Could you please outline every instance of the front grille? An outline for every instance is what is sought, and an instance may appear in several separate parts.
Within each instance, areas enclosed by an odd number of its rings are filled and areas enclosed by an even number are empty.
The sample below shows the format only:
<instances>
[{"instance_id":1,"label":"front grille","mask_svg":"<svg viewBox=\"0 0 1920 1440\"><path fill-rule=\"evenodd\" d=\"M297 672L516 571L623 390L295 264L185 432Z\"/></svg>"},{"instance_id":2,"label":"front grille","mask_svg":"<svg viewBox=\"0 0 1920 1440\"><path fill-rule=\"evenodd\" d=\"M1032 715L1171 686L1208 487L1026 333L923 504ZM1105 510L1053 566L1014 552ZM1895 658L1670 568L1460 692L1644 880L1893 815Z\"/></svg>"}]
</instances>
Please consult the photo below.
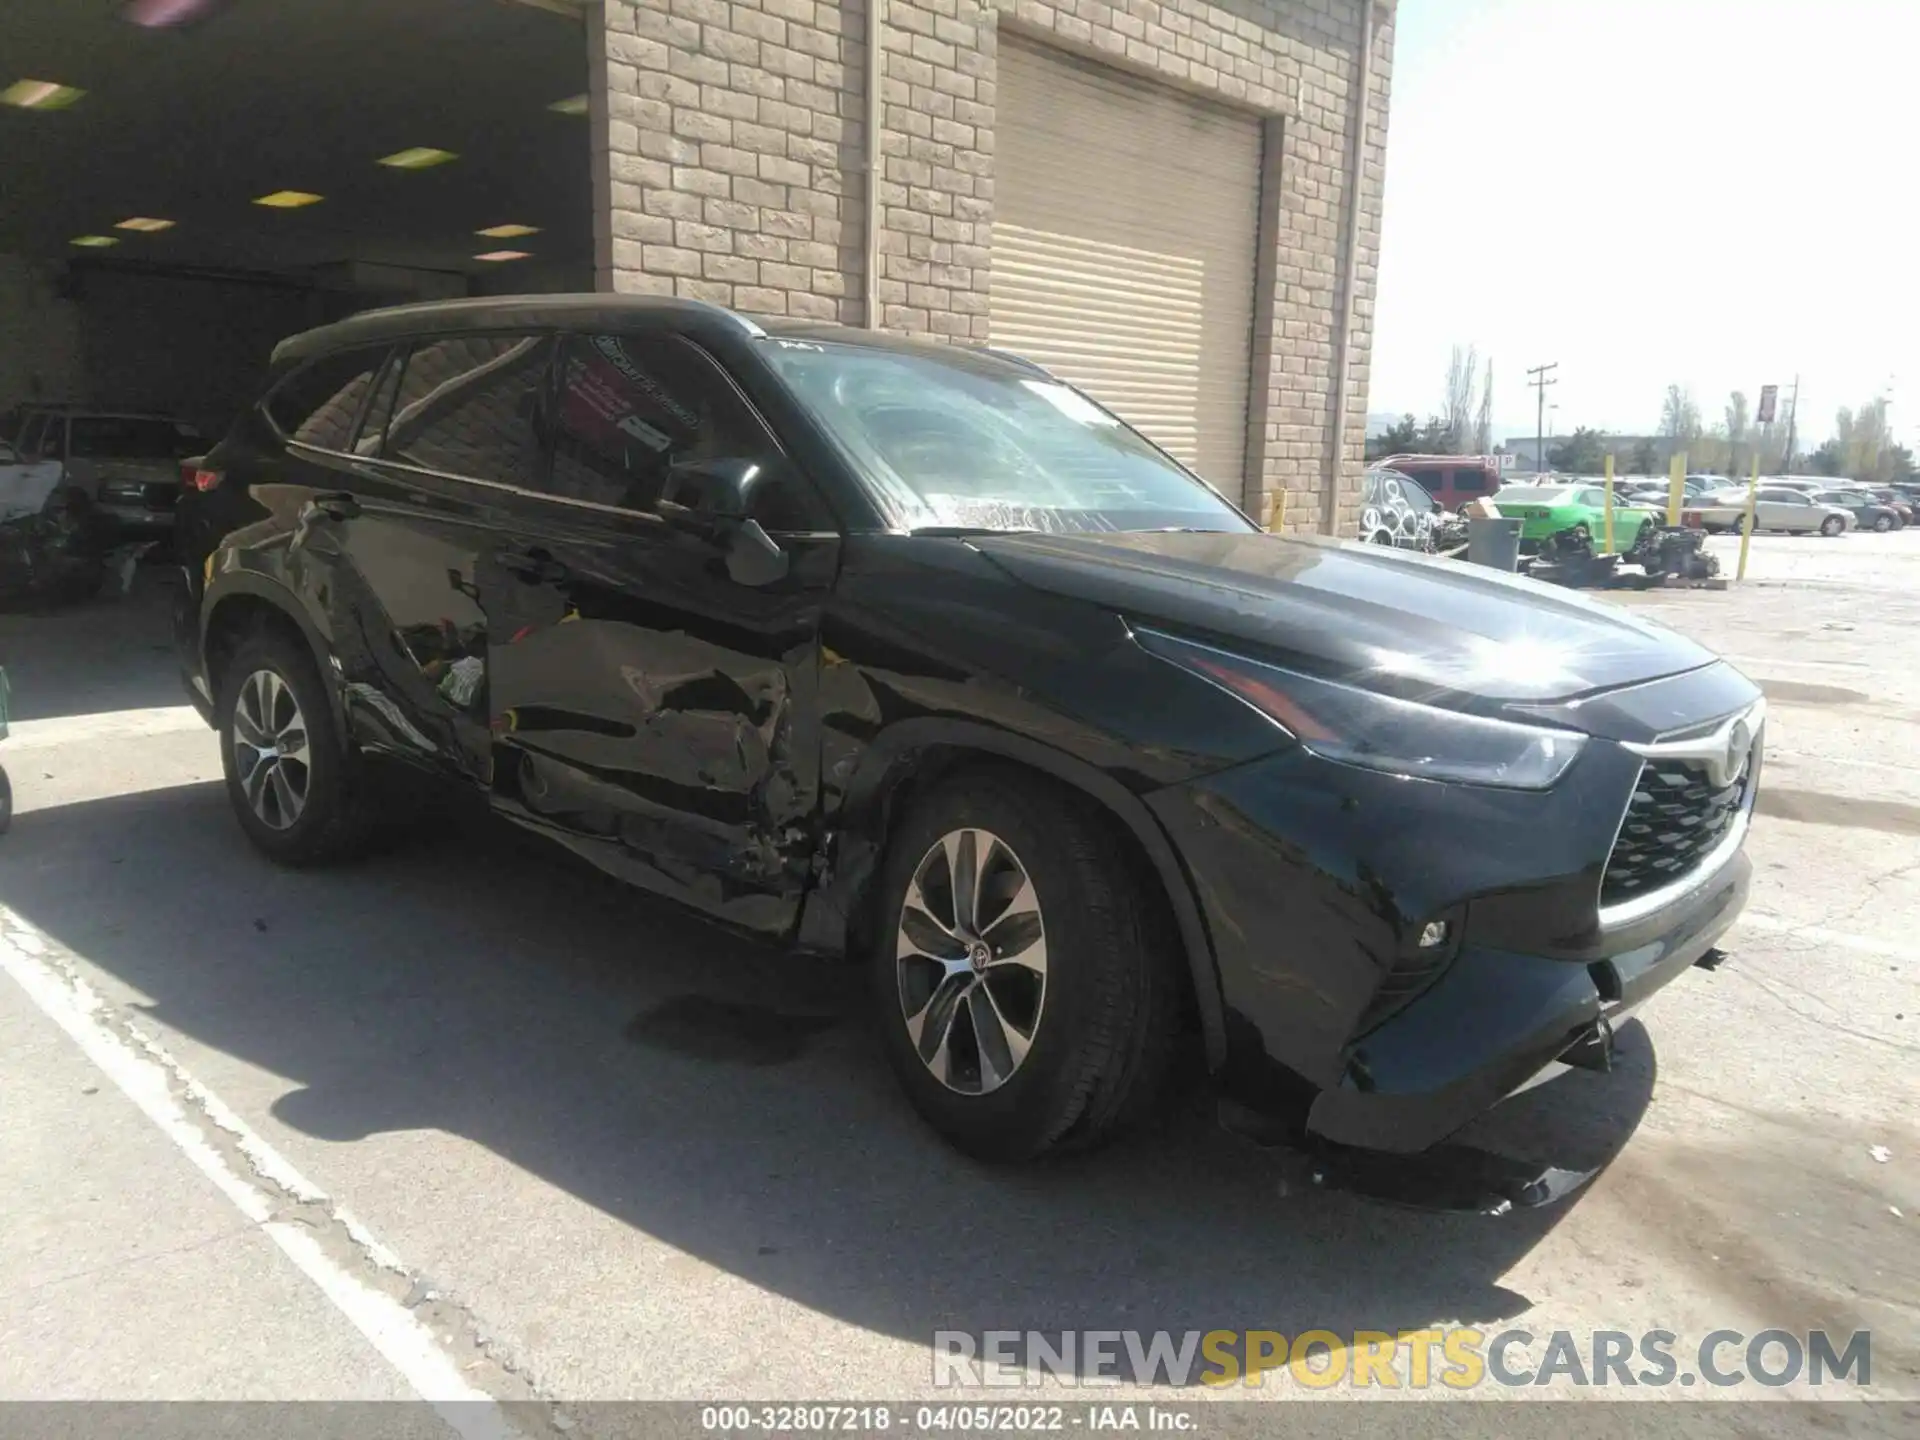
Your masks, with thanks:
<instances>
[{"instance_id":1,"label":"front grille","mask_svg":"<svg viewBox=\"0 0 1920 1440\"><path fill-rule=\"evenodd\" d=\"M1690 874L1737 823L1754 767L1751 757L1734 782L1716 789L1709 779L1707 766L1699 762L1667 758L1649 759L1644 763L1604 875L1600 899L1603 907L1630 901L1679 880Z\"/></svg>"}]
</instances>

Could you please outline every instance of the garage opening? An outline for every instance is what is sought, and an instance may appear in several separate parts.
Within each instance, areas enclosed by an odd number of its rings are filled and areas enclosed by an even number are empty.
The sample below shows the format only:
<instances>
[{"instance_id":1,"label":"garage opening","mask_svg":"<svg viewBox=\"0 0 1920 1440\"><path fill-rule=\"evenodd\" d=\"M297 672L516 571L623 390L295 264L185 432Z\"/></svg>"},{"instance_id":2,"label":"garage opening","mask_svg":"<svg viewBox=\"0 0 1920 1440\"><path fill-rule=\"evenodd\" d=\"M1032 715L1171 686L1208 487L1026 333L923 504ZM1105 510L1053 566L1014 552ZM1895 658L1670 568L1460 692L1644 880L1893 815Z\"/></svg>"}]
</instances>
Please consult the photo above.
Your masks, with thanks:
<instances>
[{"instance_id":1,"label":"garage opening","mask_svg":"<svg viewBox=\"0 0 1920 1440\"><path fill-rule=\"evenodd\" d=\"M285 335L377 305L468 295L593 288L588 46L579 4L550 0L4 0L0 15L0 315L0 409L61 404L175 417L216 436L255 394L272 346Z\"/></svg>"},{"instance_id":2,"label":"garage opening","mask_svg":"<svg viewBox=\"0 0 1920 1440\"><path fill-rule=\"evenodd\" d=\"M1245 462L1261 138L1259 120L1117 71L1003 36L999 56L995 218L991 251L990 328L993 345L1025 354L1088 392L1229 495L1239 495Z\"/></svg>"}]
</instances>

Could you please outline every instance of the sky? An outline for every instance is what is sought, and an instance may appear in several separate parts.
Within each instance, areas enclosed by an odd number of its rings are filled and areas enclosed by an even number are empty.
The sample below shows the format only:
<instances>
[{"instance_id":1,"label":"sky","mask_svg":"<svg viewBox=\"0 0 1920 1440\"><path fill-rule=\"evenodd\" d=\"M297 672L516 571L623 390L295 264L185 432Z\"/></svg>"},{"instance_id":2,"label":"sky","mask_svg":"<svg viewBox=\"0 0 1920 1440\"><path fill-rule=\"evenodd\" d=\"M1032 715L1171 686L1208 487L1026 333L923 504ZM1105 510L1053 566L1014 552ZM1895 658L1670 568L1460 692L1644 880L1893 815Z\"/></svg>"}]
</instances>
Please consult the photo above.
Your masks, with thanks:
<instances>
[{"instance_id":1,"label":"sky","mask_svg":"<svg viewBox=\"0 0 1920 1440\"><path fill-rule=\"evenodd\" d=\"M1525 370L1557 360L1555 431L1587 425L1617 433L1653 433L1668 384L1689 385L1708 425L1721 418L1730 391L1780 384L1783 408L1797 372L1801 377L1800 430L1811 446L1832 432L1835 410L1891 393L1897 438L1920 446L1920 204L1920 0L1399 0L1370 411L1428 415L1440 409L1451 347L1471 344L1495 363L1495 428L1531 435L1536 411Z\"/></svg>"}]
</instances>

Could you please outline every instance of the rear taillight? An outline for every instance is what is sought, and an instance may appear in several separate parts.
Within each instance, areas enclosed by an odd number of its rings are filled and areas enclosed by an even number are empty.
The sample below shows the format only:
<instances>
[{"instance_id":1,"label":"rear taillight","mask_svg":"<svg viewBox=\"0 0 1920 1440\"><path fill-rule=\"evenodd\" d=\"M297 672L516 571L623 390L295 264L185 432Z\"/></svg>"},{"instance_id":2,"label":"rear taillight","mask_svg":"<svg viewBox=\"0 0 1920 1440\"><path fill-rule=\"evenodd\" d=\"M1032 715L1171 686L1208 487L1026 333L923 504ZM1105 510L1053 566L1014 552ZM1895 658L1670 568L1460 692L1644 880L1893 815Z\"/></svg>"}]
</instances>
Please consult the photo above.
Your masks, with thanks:
<instances>
[{"instance_id":1,"label":"rear taillight","mask_svg":"<svg viewBox=\"0 0 1920 1440\"><path fill-rule=\"evenodd\" d=\"M203 492L210 491L218 487L224 478L223 472L211 469L190 465L182 467L182 483L184 488Z\"/></svg>"}]
</instances>

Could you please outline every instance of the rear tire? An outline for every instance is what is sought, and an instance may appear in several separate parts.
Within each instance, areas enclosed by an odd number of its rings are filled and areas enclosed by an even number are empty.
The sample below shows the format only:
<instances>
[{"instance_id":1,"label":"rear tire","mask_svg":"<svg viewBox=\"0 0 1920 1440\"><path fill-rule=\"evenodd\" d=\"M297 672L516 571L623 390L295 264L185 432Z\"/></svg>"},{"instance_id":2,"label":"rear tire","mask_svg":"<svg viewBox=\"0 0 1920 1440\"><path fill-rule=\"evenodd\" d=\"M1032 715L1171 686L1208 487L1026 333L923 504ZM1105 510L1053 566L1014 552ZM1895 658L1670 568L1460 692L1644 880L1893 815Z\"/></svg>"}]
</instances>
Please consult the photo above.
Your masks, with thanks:
<instances>
[{"instance_id":1,"label":"rear tire","mask_svg":"<svg viewBox=\"0 0 1920 1440\"><path fill-rule=\"evenodd\" d=\"M261 629L245 640L227 663L215 712L229 798L243 831L256 848L278 863L295 867L321 864L353 856L363 848L373 824L358 761L339 742L330 701L305 643L278 629Z\"/></svg>"},{"instance_id":2,"label":"rear tire","mask_svg":"<svg viewBox=\"0 0 1920 1440\"><path fill-rule=\"evenodd\" d=\"M1876 516L1872 527L1876 533L1886 533L1894 528L1894 523L1891 517L1884 515Z\"/></svg>"},{"instance_id":3,"label":"rear tire","mask_svg":"<svg viewBox=\"0 0 1920 1440\"><path fill-rule=\"evenodd\" d=\"M1174 1048L1179 1010L1178 980L1151 884L1108 822L1075 793L1023 772L981 767L950 778L912 807L891 838L882 871L871 975L874 1010L887 1058L912 1104L929 1124L959 1149L984 1161L1015 1161L1107 1141L1149 1111L1161 1091Z\"/></svg>"},{"instance_id":4,"label":"rear tire","mask_svg":"<svg viewBox=\"0 0 1920 1440\"><path fill-rule=\"evenodd\" d=\"M1845 529L1845 523L1839 516L1829 516L1820 524L1820 535L1830 538L1840 535Z\"/></svg>"}]
</instances>

